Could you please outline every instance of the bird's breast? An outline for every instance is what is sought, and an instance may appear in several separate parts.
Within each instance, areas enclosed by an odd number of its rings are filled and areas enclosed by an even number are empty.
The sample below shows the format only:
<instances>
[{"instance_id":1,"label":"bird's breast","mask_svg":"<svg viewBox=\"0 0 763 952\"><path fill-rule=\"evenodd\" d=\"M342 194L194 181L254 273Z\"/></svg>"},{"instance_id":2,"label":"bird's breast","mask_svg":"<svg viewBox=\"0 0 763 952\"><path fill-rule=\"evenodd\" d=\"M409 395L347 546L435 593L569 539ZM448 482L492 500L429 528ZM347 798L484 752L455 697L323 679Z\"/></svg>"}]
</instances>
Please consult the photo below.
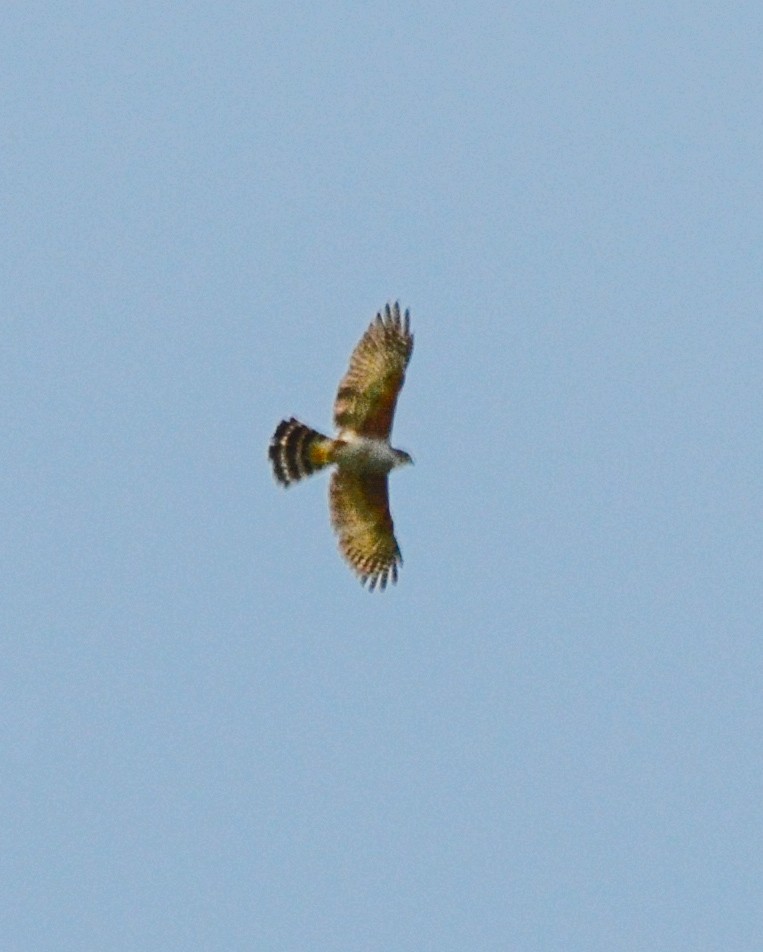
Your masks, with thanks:
<instances>
[{"instance_id":1,"label":"bird's breast","mask_svg":"<svg viewBox=\"0 0 763 952\"><path fill-rule=\"evenodd\" d=\"M389 444L386 441L360 437L344 441L335 453L335 459L340 468L355 472L366 473L387 473L393 468L395 461L395 456Z\"/></svg>"}]
</instances>

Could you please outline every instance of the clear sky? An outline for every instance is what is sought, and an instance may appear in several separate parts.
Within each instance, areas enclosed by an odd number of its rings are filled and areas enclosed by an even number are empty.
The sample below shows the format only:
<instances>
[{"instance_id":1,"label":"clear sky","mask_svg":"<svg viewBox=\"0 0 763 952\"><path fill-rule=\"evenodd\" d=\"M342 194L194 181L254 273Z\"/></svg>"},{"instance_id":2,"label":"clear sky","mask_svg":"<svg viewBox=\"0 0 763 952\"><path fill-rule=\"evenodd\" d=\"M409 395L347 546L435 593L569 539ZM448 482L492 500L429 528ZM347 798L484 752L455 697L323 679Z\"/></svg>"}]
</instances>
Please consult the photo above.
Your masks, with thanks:
<instances>
[{"instance_id":1,"label":"clear sky","mask_svg":"<svg viewBox=\"0 0 763 952\"><path fill-rule=\"evenodd\" d=\"M763 10L758 3L223 3L16 3L2 11L1 497L0 948L9 952L303 952L750 952L763 947L762 367L763 363ZM393 433L417 464L391 475L392 509L405 562L396 588L368 594L339 559L328 521L326 474L283 492L267 467L267 440L283 415L329 429L334 392L353 346L377 310L394 298L410 309L417 342Z\"/></svg>"}]
</instances>

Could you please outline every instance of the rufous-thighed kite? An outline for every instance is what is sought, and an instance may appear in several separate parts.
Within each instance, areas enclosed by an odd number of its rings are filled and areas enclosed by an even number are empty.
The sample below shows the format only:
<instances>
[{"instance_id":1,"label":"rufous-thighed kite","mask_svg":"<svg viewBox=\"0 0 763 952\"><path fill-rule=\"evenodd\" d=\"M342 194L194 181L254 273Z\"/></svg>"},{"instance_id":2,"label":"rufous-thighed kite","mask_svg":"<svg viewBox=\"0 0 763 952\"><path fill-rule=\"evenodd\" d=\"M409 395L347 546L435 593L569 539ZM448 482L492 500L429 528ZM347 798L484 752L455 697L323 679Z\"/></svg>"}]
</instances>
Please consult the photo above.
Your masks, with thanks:
<instances>
[{"instance_id":1,"label":"rufous-thighed kite","mask_svg":"<svg viewBox=\"0 0 763 952\"><path fill-rule=\"evenodd\" d=\"M330 515L342 555L369 590L384 589L389 581L396 582L402 556L395 537L388 496L388 473L394 468L413 462L408 453L391 447L390 436L396 404L413 347L409 311L401 317L400 306L396 303L377 314L351 355L348 371L340 383L334 405L334 423L338 432L335 439L323 435L292 417L279 423L271 440L269 454L276 480L287 486L331 464L337 465L330 482Z\"/></svg>"}]
</instances>

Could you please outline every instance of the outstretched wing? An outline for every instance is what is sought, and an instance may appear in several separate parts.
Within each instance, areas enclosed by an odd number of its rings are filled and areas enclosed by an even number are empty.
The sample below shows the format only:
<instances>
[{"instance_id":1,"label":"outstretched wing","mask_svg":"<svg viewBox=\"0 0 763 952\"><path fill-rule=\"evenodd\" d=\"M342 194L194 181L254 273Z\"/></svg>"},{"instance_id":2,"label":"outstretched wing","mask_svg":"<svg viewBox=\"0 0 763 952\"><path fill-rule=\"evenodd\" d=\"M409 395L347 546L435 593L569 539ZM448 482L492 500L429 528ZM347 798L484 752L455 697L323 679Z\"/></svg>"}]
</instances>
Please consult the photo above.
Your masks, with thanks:
<instances>
[{"instance_id":1,"label":"outstretched wing","mask_svg":"<svg viewBox=\"0 0 763 952\"><path fill-rule=\"evenodd\" d=\"M339 469L332 474L330 488L330 508L332 525L339 538L339 547L342 555L364 584L368 581L371 592L378 585L382 591L389 581L397 582L397 566L402 563L402 557L394 535L394 527L389 508L387 474L361 474Z\"/></svg>"},{"instance_id":2,"label":"outstretched wing","mask_svg":"<svg viewBox=\"0 0 763 952\"><path fill-rule=\"evenodd\" d=\"M399 306L396 302L392 307L388 304L383 312L378 313L352 353L348 370L340 383L334 406L334 422L339 431L350 431L359 435L389 439L397 398L404 381L404 374L413 349L413 336L410 332L410 318L408 310L402 318Z\"/></svg>"}]
</instances>

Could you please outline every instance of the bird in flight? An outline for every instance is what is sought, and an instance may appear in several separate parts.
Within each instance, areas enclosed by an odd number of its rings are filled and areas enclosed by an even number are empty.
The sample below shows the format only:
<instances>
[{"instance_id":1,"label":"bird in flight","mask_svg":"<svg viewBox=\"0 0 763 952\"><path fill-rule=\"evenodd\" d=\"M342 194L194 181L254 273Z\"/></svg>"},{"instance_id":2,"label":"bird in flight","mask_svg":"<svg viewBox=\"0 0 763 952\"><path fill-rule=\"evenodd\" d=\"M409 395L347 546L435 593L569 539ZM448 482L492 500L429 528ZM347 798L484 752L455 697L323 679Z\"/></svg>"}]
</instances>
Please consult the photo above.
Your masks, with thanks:
<instances>
[{"instance_id":1,"label":"bird in flight","mask_svg":"<svg viewBox=\"0 0 763 952\"><path fill-rule=\"evenodd\" d=\"M341 553L351 568L371 591L378 587L383 591L389 581L396 582L402 556L395 537L388 496L388 474L392 469L414 462L408 453L391 447L390 437L395 407L413 347L409 310L402 315L397 302L377 314L352 353L347 371L339 385L334 405L334 422L337 432L336 438L327 437L292 417L279 423L270 442L269 455L276 481L287 486L331 464L336 466L331 477L329 499L331 521Z\"/></svg>"}]
</instances>

